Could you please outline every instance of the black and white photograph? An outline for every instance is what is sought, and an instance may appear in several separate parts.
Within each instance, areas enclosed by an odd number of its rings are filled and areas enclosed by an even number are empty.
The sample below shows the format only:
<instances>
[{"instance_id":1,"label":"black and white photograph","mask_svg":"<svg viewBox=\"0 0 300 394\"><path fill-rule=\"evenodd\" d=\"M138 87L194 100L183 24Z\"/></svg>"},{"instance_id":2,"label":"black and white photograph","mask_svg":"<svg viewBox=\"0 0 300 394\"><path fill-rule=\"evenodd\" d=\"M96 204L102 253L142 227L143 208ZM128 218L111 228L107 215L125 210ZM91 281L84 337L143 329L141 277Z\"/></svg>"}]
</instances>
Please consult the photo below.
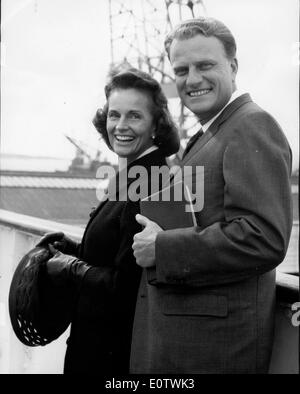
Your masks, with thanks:
<instances>
[{"instance_id":1,"label":"black and white photograph","mask_svg":"<svg viewBox=\"0 0 300 394\"><path fill-rule=\"evenodd\" d=\"M197 375L268 374L299 374L299 337L300 315L299 279L299 0L1 0L1 120L0 143L0 375L97 375L102 389L132 391L186 389L198 391L201 386Z\"/></svg>"}]
</instances>

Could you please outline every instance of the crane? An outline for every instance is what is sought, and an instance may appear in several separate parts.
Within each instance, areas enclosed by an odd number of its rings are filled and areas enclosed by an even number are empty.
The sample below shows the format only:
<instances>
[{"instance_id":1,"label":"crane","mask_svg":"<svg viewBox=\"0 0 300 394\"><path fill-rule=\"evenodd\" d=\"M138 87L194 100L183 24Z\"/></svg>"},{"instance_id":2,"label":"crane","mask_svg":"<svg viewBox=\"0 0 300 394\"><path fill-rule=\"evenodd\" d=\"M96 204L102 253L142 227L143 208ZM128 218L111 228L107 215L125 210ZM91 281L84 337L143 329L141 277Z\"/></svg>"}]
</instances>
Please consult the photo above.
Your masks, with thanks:
<instances>
[{"instance_id":1,"label":"crane","mask_svg":"<svg viewBox=\"0 0 300 394\"><path fill-rule=\"evenodd\" d=\"M76 155L71 164L68 170L72 172L77 171L96 171L97 169L100 165L101 164L100 159L100 154L101 156L100 150L97 150L95 157L93 157L82 147L82 143L75 139L65 134L64 134L68 141L72 143L76 148ZM86 164L84 158L88 159Z\"/></svg>"}]
</instances>

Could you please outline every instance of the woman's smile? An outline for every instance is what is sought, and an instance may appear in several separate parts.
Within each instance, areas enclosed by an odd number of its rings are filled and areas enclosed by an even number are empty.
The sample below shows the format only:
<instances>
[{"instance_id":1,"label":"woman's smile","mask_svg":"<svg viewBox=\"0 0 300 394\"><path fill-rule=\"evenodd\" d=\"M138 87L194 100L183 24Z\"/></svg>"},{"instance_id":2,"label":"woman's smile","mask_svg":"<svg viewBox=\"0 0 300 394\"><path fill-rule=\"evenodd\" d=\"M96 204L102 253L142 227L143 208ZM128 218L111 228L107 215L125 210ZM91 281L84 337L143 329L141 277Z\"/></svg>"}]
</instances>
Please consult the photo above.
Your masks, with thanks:
<instances>
[{"instance_id":1,"label":"woman's smile","mask_svg":"<svg viewBox=\"0 0 300 394\"><path fill-rule=\"evenodd\" d=\"M135 139L135 137L128 135L122 135L118 134L118 135L115 134L114 136L117 141L122 143L126 143L131 142Z\"/></svg>"},{"instance_id":2,"label":"woman's smile","mask_svg":"<svg viewBox=\"0 0 300 394\"><path fill-rule=\"evenodd\" d=\"M107 130L110 144L115 153L120 157L127 158L130 163L140 156L146 150L153 145L153 138L155 131L154 117L152 113L153 103L151 97L144 92L140 90L132 88L126 89L117 89L112 92L109 98L108 103Z\"/></svg>"}]
</instances>

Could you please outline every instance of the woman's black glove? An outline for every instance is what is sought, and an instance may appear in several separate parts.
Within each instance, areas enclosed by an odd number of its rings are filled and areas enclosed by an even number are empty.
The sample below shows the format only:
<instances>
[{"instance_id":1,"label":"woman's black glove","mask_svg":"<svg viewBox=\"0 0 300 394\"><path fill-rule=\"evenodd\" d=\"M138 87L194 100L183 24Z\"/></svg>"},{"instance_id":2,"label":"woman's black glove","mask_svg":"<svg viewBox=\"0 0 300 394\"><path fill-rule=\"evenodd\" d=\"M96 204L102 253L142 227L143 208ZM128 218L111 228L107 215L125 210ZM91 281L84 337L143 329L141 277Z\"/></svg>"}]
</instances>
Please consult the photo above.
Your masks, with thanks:
<instances>
[{"instance_id":1,"label":"woman's black glove","mask_svg":"<svg viewBox=\"0 0 300 394\"><path fill-rule=\"evenodd\" d=\"M69 282L73 283L79 287L86 273L91 267L91 266L73 256L68 255L64 254L57 250L51 245L49 245L49 249L54 255L46 262L47 273L53 282L58 285L63 285Z\"/></svg>"},{"instance_id":2,"label":"woman's black glove","mask_svg":"<svg viewBox=\"0 0 300 394\"><path fill-rule=\"evenodd\" d=\"M54 247L61 252L65 254L74 256L78 257L80 243L78 243L74 241L68 237L62 232L55 232L51 233L48 233L44 235L36 246L39 246L48 247L49 244L53 244Z\"/></svg>"}]
</instances>

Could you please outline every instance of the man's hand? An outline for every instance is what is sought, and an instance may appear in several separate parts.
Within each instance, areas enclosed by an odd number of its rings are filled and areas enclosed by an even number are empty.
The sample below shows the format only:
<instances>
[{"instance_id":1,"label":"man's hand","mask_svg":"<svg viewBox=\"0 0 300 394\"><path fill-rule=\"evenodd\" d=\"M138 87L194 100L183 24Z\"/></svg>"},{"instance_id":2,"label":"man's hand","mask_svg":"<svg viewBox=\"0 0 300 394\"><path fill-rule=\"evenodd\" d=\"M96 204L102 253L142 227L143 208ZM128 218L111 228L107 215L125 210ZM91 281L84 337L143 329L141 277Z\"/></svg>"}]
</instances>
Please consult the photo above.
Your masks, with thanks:
<instances>
[{"instance_id":1,"label":"man's hand","mask_svg":"<svg viewBox=\"0 0 300 394\"><path fill-rule=\"evenodd\" d=\"M154 222L150 220L146 217L139 214L137 214L136 217L137 222L145 227L142 232L135 234L134 238L133 249L135 258L138 265L144 268L150 267L155 265L155 243L157 235L160 232L164 230Z\"/></svg>"}]
</instances>

